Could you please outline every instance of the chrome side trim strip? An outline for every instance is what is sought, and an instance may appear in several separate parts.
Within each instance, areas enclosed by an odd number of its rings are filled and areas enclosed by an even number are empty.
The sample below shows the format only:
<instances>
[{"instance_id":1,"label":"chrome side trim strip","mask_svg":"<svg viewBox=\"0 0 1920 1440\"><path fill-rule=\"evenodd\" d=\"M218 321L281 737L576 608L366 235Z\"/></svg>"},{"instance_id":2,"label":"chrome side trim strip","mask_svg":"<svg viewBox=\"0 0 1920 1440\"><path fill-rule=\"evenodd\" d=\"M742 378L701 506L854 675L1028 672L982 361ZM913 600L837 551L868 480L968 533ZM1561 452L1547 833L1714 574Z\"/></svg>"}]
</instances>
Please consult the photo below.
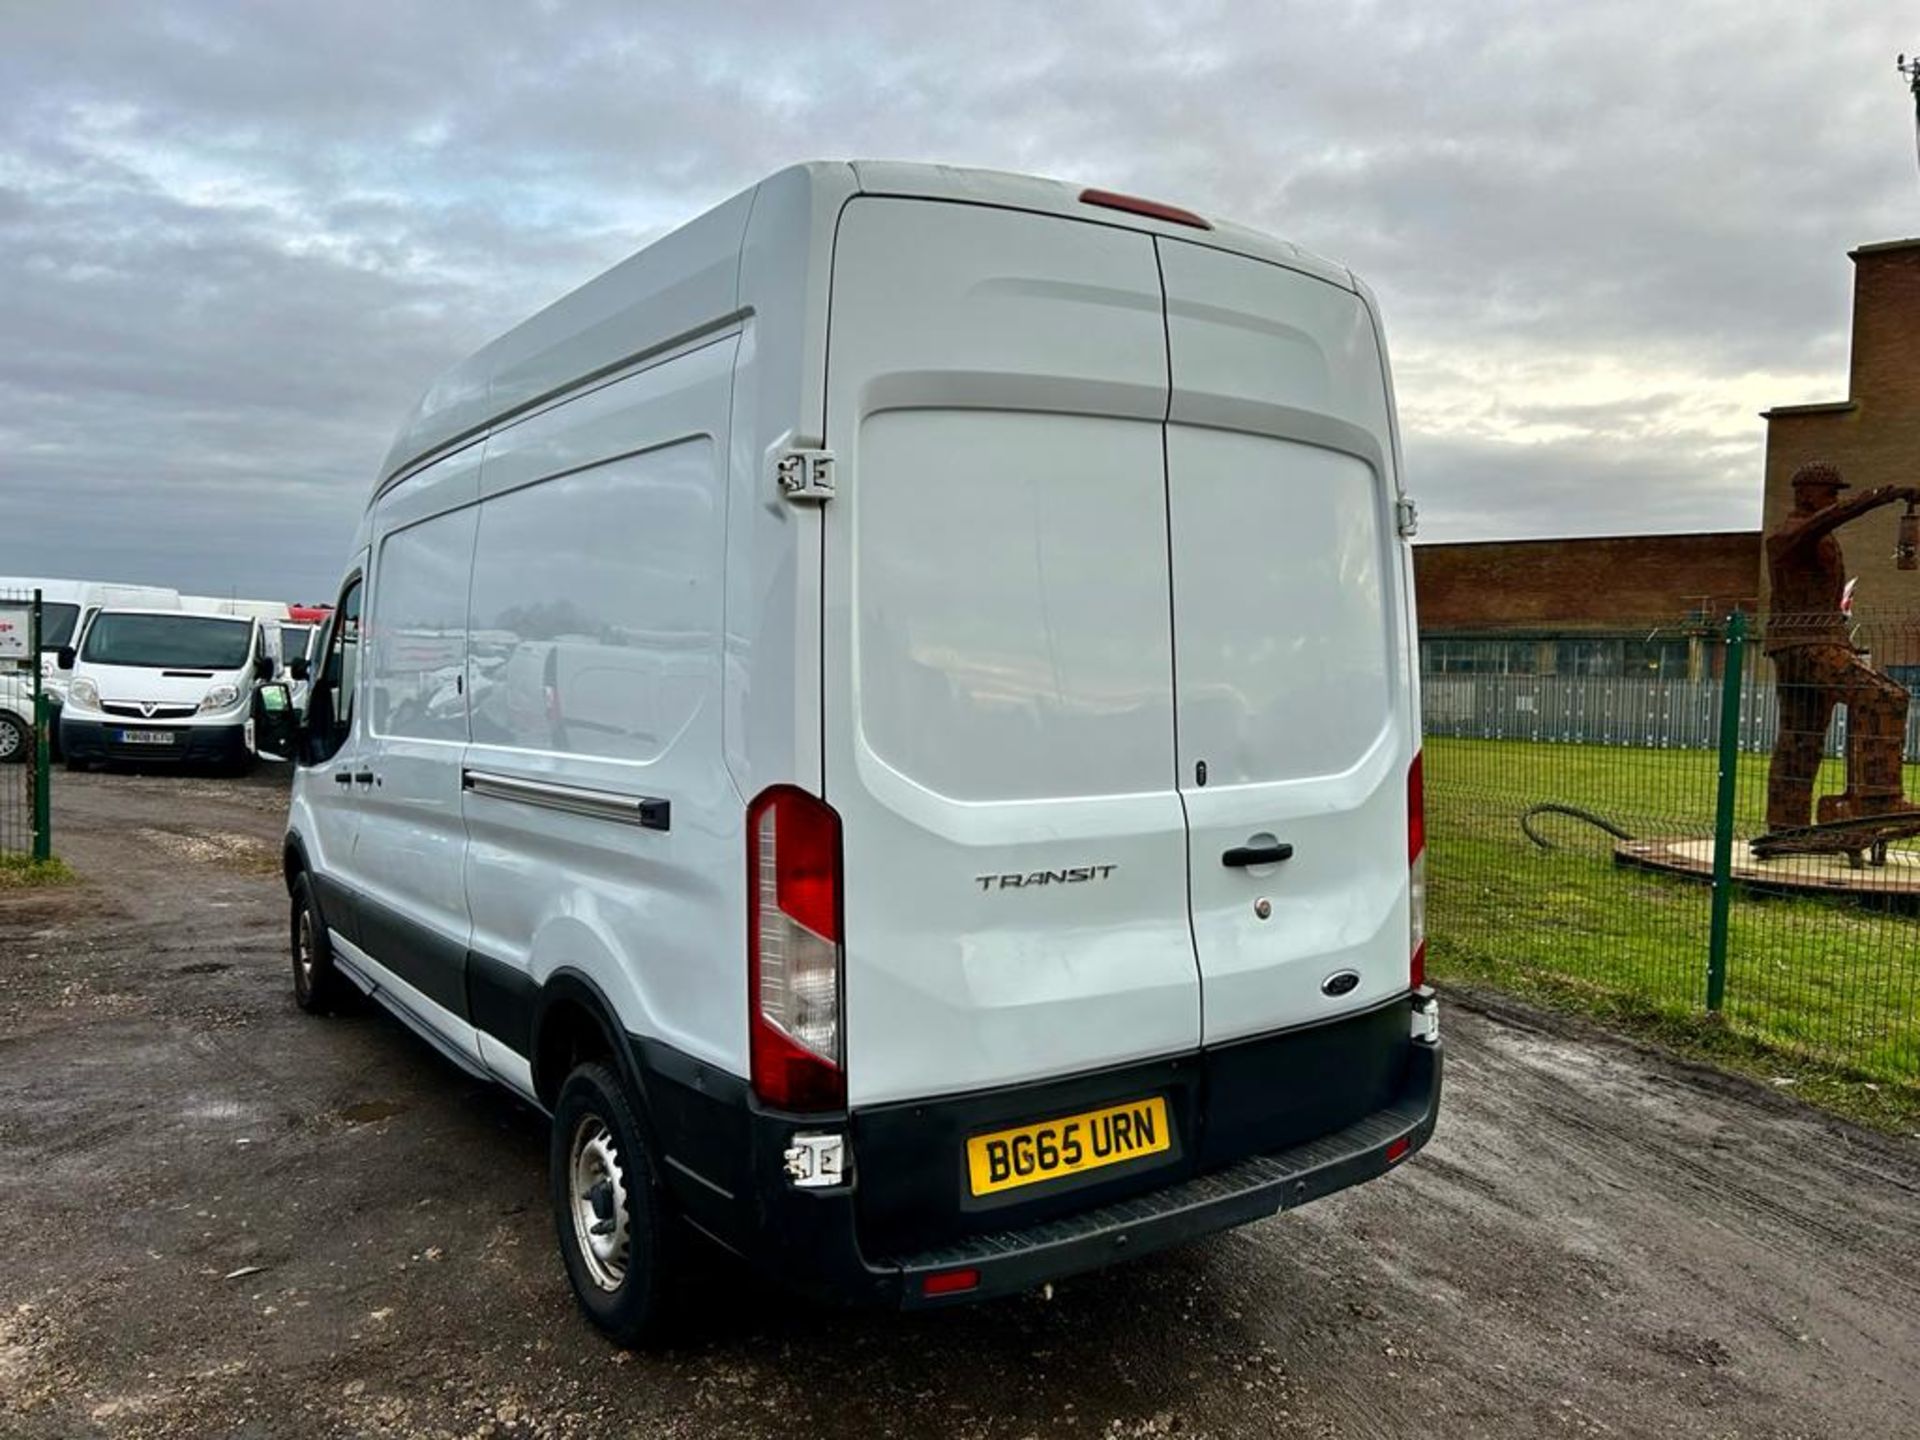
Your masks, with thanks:
<instances>
[{"instance_id":1,"label":"chrome side trim strip","mask_svg":"<svg viewBox=\"0 0 1920 1440\"><path fill-rule=\"evenodd\" d=\"M670 802L662 798L631 795L494 772L462 768L462 788L482 796L663 831L670 830Z\"/></svg>"}]
</instances>

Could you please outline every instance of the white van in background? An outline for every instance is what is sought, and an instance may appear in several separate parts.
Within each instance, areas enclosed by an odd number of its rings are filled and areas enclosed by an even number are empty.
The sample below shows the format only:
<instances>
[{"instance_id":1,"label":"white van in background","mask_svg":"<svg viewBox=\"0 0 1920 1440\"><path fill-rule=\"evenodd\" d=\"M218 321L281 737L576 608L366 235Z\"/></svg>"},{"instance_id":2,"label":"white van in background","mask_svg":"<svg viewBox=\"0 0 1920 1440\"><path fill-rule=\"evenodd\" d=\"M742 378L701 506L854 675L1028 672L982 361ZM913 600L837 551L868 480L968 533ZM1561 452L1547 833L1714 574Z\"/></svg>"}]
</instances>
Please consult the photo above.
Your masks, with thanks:
<instances>
[{"instance_id":1,"label":"white van in background","mask_svg":"<svg viewBox=\"0 0 1920 1440\"><path fill-rule=\"evenodd\" d=\"M1278 1211L1388 1171L1431 1135L1442 1079L1436 1003L1423 983L1423 839L1411 568L1391 389L1375 307L1350 272L1282 242L1157 204L1027 177L865 162L789 168L673 233L504 336L436 382L391 450L365 514L299 732L286 850L296 996L310 1010L365 991L456 1062L551 1112L551 1198L563 1261L585 1312L623 1341L662 1334L669 1255L696 1230L805 1290L912 1308L1011 1293Z\"/></svg>"},{"instance_id":2,"label":"white van in background","mask_svg":"<svg viewBox=\"0 0 1920 1440\"><path fill-rule=\"evenodd\" d=\"M0 765L25 763L31 758L34 744L33 696L30 671L0 670Z\"/></svg>"},{"instance_id":3,"label":"white van in background","mask_svg":"<svg viewBox=\"0 0 1920 1440\"><path fill-rule=\"evenodd\" d=\"M98 611L88 623L76 653L62 656L72 671L60 720L61 753L70 770L105 761L155 762L243 770L253 759L252 699L256 682L272 676L274 666L264 651L261 624L250 618L202 611L108 608Z\"/></svg>"},{"instance_id":4,"label":"white van in background","mask_svg":"<svg viewBox=\"0 0 1920 1440\"><path fill-rule=\"evenodd\" d=\"M58 660L61 650L75 645L93 613L105 606L179 609L182 601L177 589L102 581L36 577L0 577L0 597L28 599L36 589L42 596L41 650L43 686L55 713L64 701L69 672Z\"/></svg>"},{"instance_id":5,"label":"white van in background","mask_svg":"<svg viewBox=\"0 0 1920 1440\"><path fill-rule=\"evenodd\" d=\"M317 622L286 620L263 627L269 654L274 658L277 672L287 676L293 708L304 711L309 685L309 675L315 657L319 628Z\"/></svg>"}]
</instances>

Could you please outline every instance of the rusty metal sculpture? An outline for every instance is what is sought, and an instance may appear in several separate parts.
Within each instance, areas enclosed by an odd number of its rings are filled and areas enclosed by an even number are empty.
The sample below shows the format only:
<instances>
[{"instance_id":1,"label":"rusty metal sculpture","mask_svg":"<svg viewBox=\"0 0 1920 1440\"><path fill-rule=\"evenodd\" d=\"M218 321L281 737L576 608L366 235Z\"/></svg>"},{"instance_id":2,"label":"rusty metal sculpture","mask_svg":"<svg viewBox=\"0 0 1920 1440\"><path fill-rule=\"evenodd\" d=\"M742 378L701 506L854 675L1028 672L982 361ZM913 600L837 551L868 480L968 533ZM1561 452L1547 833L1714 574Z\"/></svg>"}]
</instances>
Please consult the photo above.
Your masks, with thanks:
<instances>
[{"instance_id":1,"label":"rusty metal sculpture","mask_svg":"<svg viewBox=\"0 0 1920 1440\"><path fill-rule=\"evenodd\" d=\"M1909 696L1906 689L1872 667L1852 643L1843 604L1846 567L1834 530L1875 509L1905 500L1898 565L1914 569L1915 540L1920 534L1920 487L1882 486L1841 501L1840 492L1849 488L1834 465L1818 462L1801 466L1792 477L1794 510L1765 541L1773 597L1764 648L1774 664L1780 718L1767 789L1767 834L1753 843L1755 855L1846 851L1856 857L1866 849L1882 856L1886 839L1920 832L1920 808L1904 798L1901 767ZM1847 706L1846 787L1842 794L1823 797L1813 816L1813 792L1829 722L1837 705Z\"/></svg>"}]
</instances>

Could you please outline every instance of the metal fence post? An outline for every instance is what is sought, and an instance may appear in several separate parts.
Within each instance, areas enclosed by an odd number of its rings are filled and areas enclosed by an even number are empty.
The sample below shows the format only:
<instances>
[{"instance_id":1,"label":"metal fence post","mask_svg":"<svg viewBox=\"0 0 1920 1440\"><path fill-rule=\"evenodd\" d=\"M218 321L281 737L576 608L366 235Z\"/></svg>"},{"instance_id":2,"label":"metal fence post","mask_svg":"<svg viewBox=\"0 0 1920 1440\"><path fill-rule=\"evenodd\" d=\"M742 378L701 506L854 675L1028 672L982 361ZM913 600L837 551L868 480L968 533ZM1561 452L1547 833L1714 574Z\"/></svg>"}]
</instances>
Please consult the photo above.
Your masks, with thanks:
<instances>
[{"instance_id":1,"label":"metal fence post","mask_svg":"<svg viewBox=\"0 0 1920 1440\"><path fill-rule=\"evenodd\" d=\"M41 652L43 596L37 587L33 592L29 631L30 664L32 677L33 764L32 819L33 832L32 857L37 862L47 862L51 857L50 752Z\"/></svg>"},{"instance_id":2,"label":"metal fence post","mask_svg":"<svg viewBox=\"0 0 1920 1440\"><path fill-rule=\"evenodd\" d=\"M1741 677L1747 618L1738 610L1729 617L1726 630L1718 752L1718 780L1714 821L1713 880L1707 978L1706 1005L1709 1012L1718 1012L1723 1006L1726 986L1728 937L1732 894L1731 872L1740 730Z\"/></svg>"}]
</instances>

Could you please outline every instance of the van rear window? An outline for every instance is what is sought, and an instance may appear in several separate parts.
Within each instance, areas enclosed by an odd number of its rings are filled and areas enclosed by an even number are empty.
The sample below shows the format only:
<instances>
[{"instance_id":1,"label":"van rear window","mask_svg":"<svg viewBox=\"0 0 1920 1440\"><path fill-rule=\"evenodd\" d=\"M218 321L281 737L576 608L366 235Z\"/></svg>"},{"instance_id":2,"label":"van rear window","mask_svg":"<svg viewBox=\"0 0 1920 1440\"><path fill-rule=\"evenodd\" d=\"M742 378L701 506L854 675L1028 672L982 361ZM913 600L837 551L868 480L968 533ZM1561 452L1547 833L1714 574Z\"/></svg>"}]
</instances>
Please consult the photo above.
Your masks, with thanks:
<instances>
[{"instance_id":1,"label":"van rear window","mask_svg":"<svg viewBox=\"0 0 1920 1440\"><path fill-rule=\"evenodd\" d=\"M251 650L252 624L246 620L182 614L140 613L102 611L92 620L80 658L96 664L146 668L234 670L247 663Z\"/></svg>"},{"instance_id":2,"label":"van rear window","mask_svg":"<svg viewBox=\"0 0 1920 1440\"><path fill-rule=\"evenodd\" d=\"M859 712L863 738L879 758L928 789L952 799L981 801L1136 794L1170 789L1174 771L1170 608L1161 432L1153 422L1084 416L990 411L902 410L872 415L862 428L857 546Z\"/></svg>"}]
</instances>

